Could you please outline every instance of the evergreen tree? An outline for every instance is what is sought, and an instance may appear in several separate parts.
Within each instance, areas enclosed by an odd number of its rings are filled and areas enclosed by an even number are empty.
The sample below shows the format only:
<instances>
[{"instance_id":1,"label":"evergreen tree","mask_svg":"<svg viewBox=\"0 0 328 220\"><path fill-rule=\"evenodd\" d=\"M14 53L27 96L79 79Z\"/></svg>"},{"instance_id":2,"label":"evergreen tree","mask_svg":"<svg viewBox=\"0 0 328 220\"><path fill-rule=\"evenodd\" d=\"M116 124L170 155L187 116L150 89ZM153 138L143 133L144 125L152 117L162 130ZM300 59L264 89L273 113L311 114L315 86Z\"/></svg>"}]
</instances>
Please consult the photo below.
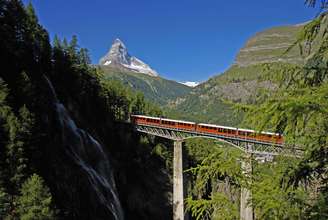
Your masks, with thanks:
<instances>
[{"instance_id":1,"label":"evergreen tree","mask_svg":"<svg viewBox=\"0 0 328 220\"><path fill-rule=\"evenodd\" d=\"M49 220L55 218L54 212L51 206L52 202L52 197L47 186L44 183L43 179L36 174L34 174L24 182L21 188L21 195L18 199L18 213L21 220Z\"/></svg>"},{"instance_id":2,"label":"evergreen tree","mask_svg":"<svg viewBox=\"0 0 328 220\"><path fill-rule=\"evenodd\" d=\"M78 53L78 63L82 65L87 65L91 64L91 60L90 58L88 49L84 48L81 48Z\"/></svg>"},{"instance_id":3,"label":"evergreen tree","mask_svg":"<svg viewBox=\"0 0 328 220\"><path fill-rule=\"evenodd\" d=\"M59 38L57 34L54 36L53 45L54 49L60 49L61 48L61 44L62 44L60 39Z\"/></svg>"},{"instance_id":4,"label":"evergreen tree","mask_svg":"<svg viewBox=\"0 0 328 220\"><path fill-rule=\"evenodd\" d=\"M62 47L65 52L66 54L67 52L66 56L68 54L68 50L69 46L67 39L66 40L65 36L62 42Z\"/></svg>"},{"instance_id":5,"label":"evergreen tree","mask_svg":"<svg viewBox=\"0 0 328 220\"><path fill-rule=\"evenodd\" d=\"M4 217L8 216L10 203L9 199L9 195L7 194L3 188L0 188L0 217L6 218Z\"/></svg>"},{"instance_id":6,"label":"evergreen tree","mask_svg":"<svg viewBox=\"0 0 328 220\"><path fill-rule=\"evenodd\" d=\"M305 4L311 7L315 7L318 2L317 0L305 0ZM321 0L321 5L319 6L323 9L326 9L328 6L328 1L326 0Z\"/></svg>"},{"instance_id":7,"label":"evergreen tree","mask_svg":"<svg viewBox=\"0 0 328 220\"><path fill-rule=\"evenodd\" d=\"M72 62L74 63L78 63L78 61L79 61L77 52L78 50L78 40L76 35L73 35L71 41L69 42L68 49L68 54L71 59Z\"/></svg>"},{"instance_id":8,"label":"evergreen tree","mask_svg":"<svg viewBox=\"0 0 328 220\"><path fill-rule=\"evenodd\" d=\"M29 2L25 9L28 17L30 21L33 25L37 25L38 23L38 19L35 12L34 8L31 2Z\"/></svg>"},{"instance_id":9,"label":"evergreen tree","mask_svg":"<svg viewBox=\"0 0 328 220\"><path fill-rule=\"evenodd\" d=\"M135 97L134 102L132 104L132 114L143 114L143 110L145 110L145 103L146 105L143 94L138 92Z\"/></svg>"}]
</instances>

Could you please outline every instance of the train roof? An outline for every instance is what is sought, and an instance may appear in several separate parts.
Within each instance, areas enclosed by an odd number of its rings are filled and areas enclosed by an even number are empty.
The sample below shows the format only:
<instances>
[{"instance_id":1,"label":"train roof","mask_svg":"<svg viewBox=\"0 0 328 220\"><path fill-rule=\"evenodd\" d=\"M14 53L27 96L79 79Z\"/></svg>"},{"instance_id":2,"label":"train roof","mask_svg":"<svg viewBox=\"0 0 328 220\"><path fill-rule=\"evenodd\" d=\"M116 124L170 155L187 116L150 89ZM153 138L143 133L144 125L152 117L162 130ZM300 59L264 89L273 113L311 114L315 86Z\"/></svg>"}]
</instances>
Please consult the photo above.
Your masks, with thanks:
<instances>
[{"instance_id":1,"label":"train roof","mask_svg":"<svg viewBox=\"0 0 328 220\"><path fill-rule=\"evenodd\" d=\"M251 132L255 133L254 132L262 134L275 135L277 136L280 135L279 133L267 132L264 131L258 132L254 130L246 129L240 129L238 128L239 131Z\"/></svg>"},{"instance_id":2,"label":"train roof","mask_svg":"<svg viewBox=\"0 0 328 220\"><path fill-rule=\"evenodd\" d=\"M162 118L156 117L147 116L141 115L130 115L136 117L140 117L152 119L156 119L160 120Z\"/></svg>"},{"instance_id":3,"label":"train roof","mask_svg":"<svg viewBox=\"0 0 328 220\"><path fill-rule=\"evenodd\" d=\"M222 126L211 124L200 123L197 125L206 126L220 128L229 129L233 130L237 130L237 128L232 127Z\"/></svg>"},{"instance_id":4,"label":"train roof","mask_svg":"<svg viewBox=\"0 0 328 220\"><path fill-rule=\"evenodd\" d=\"M162 120L176 122L192 124L197 124L194 122L180 120L169 119L165 118L161 118Z\"/></svg>"},{"instance_id":5,"label":"train roof","mask_svg":"<svg viewBox=\"0 0 328 220\"><path fill-rule=\"evenodd\" d=\"M223 126L211 124L199 123L198 125L213 127L220 128L228 129L232 130L236 130L241 131L254 133L256 132L255 130L247 129L238 128L232 127ZM277 133L267 132L262 131L263 132L259 132L262 134L275 135L279 136L277 135L281 135Z\"/></svg>"},{"instance_id":6,"label":"train roof","mask_svg":"<svg viewBox=\"0 0 328 220\"><path fill-rule=\"evenodd\" d=\"M154 117L141 115L131 115L133 116L146 118L153 119L161 120L159 119L167 121L184 123L193 124L197 124L194 122L179 120L177 120L165 118Z\"/></svg>"}]
</instances>

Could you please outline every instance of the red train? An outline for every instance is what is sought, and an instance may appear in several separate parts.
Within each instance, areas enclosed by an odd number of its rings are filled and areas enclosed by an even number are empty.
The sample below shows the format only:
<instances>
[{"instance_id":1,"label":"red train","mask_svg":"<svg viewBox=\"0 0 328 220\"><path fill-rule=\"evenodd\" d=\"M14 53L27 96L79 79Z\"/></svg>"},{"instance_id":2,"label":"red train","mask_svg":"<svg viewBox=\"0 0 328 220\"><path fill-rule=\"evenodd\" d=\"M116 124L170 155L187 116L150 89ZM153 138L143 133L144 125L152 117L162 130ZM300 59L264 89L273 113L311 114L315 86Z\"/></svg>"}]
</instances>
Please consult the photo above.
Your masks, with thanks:
<instances>
[{"instance_id":1,"label":"red train","mask_svg":"<svg viewBox=\"0 0 328 220\"><path fill-rule=\"evenodd\" d=\"M134 124L145 125L151 125L159 127L163 127L176 129L196 132L210 134L219 135L229 137L233 137L237 138L257 141L278 144L283 144L283 135L279 134L267 132L261 132L259 133L253 130L243 129L231 127L221 126L209 124L189 122L187 121L175 120L163 118L156 117L152 117L140 115L131 115L131 120Z\"/></svg>"}]
</instances>

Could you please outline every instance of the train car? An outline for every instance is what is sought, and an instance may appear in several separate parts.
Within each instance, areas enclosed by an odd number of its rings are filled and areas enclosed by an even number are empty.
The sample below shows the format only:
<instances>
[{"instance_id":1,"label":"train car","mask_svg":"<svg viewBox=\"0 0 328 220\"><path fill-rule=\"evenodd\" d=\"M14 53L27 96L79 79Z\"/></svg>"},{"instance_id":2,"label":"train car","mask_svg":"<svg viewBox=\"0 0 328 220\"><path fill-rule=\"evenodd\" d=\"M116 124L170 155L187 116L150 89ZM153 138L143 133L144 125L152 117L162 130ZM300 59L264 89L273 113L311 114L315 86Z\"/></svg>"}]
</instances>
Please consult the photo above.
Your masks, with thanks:
<instances>
[{"instance_id":1,"label":"train car","mask_svg":"<svg viewBox=\"0 0 328 220\"><path fill-rule=\"evenodd\" d=\"M209 133L213 134L226 136L233 137L237 134L237 129L232 127L221 126L209 124L199 123L201 124L197 124L197 126L196 131L204 133Z\"/></svg>"},{"instance_id":2,"label":"train car","mask_svg":"<svg viewBox=\"0 0 328 220\"><path fill-rule=\"evenodd\" d=\"M196 127L196 123L187 121L175 120L163 118L161 118L161 126L164 127L172 128L182 130L194 131Z\"/></svg>"},{"instance_id":3,"label":"train car","mask_svg":"<svg viewBox=\"0 0 328 220\"><path fill-rule=\"evenodd\" d=\"M256 137L258 141L261 141L279 144L283 144L283 136L281 134L268 132L262 132L258 134L257 133Z\"/></svg>"},{"instance_id":4,"label":"train car","mask_svg":"<svg viewBox=\"0 0 328 220\"><path fill-rule=\"evenodd\" d=\"M256 140L256 132L254 130L244 129L239 129L238 127L237 132L237 133L236 137L244 139L247 139Z\"/></svg>"},{"instance_id":5,"label":"train car","mask_svg":"<svg viewBox=\"0 0 328 220\"><path fill-rule=\"evenodd\" d=\"M253 130L243 129L238 129L238 133L237 137L240 138L251 140L253 140L263 142L273 143L278 144L282 144L283 142L283 140L282 135L276 133L266 132L259 132L259 133Z\"/></svg>"},{"instance_id":6,"label":"train car","mask_svg":"<svg viewBox=\"0 0 328 220\"><path fill-rule=\"evenodd\" d=\"M131 115L132 121L135 124L152 125L158 125L156 126L160 125L161 119L161 118L156 117L152 117L140 115Z\"/></svg>"},{"instance_id":7,"label":"train car","mask_svg":"<svg viewBox=\"0 0 328 220\"><path fill-rule=\"evenodd\" d=\"M131 115L132 123L137 124L145 125L149 125L161 127L165 127L170 128L183 130L194 131L196 127L196 123L187 121L175 120L163 118L153 117L146 116L140 115Z\"/></svg>"}]
</instances>

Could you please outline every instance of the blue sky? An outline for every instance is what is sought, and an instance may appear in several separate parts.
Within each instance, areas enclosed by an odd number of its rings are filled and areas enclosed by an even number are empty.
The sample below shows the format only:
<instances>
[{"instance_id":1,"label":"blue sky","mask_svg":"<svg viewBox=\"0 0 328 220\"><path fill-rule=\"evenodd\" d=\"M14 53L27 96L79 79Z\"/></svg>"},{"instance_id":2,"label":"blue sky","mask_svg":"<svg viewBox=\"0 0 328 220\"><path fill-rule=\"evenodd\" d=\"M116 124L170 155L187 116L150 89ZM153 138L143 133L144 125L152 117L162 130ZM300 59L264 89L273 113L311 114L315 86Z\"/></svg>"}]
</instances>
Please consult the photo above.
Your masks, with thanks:
<instances>
[{"instance_id":1,"label":"blue sky","mask_svg":"<svg viewBox=\"0 0 328 220\"><path fill-rule=\"evenodd\" d=\"M52 37L56 34L60 36L70 38L73 34L77 35L81 46L89 49L93 63L98 63L99 58L107 52L113 40L118 37L125 43L131 54L143 60L160 73L163 77L180 81L202 81L225 70L233 63L235 56L246 40L257 32L267 28L275 26L301 23L310 20L318 13L318 9L306 8L303 0L236 0L232 1L210 0L91 0L32 0L35 7L41 23L46 27ZM24 0L25 4L29 0Z\"/></svg>"}]
</instances>

